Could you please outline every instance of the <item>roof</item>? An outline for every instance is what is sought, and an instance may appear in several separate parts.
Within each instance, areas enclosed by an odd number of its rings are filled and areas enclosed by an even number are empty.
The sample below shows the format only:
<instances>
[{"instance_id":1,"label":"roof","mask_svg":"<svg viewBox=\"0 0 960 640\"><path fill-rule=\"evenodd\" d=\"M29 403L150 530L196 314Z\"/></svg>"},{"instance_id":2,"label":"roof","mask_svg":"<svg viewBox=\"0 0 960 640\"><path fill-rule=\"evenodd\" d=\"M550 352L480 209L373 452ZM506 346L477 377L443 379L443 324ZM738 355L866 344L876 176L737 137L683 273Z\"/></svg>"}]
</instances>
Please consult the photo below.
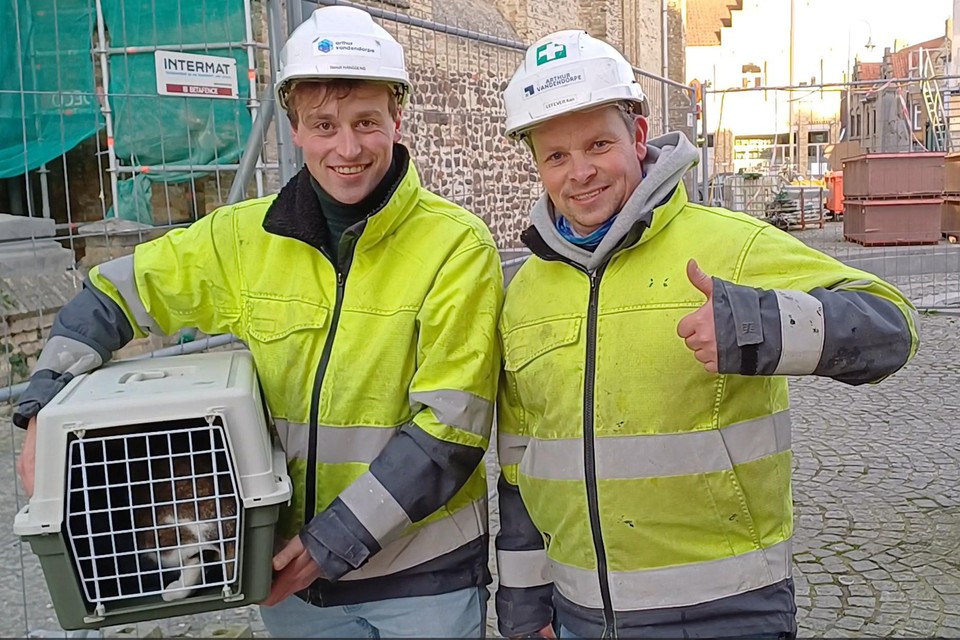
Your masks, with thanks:
<instances>
[{"instance_id":1,"label":"roof","mask_svg":"<svg viewBox=\"0 0 960 640\"><path fill-rule=\"evenodd\" d=\"M950 45L945 35L940 37L917 44L906 47L890 55L892 66L893 78L905 78L909 77L910 54L921 49L940 49Z\"/></svg>"},{"instance_id":2,"label":"roof","mask_svg":"<svg viewBox=\"0 0 960 640\"><path fill-rule=\"evenodd\" d=\"M687 46L719 46L721 42L721 31L724 26L729 27L732 23L732 17L731 10L742 10L742 0L689 0L687 5L686 26Z\"/></svg>"}]
</instances>

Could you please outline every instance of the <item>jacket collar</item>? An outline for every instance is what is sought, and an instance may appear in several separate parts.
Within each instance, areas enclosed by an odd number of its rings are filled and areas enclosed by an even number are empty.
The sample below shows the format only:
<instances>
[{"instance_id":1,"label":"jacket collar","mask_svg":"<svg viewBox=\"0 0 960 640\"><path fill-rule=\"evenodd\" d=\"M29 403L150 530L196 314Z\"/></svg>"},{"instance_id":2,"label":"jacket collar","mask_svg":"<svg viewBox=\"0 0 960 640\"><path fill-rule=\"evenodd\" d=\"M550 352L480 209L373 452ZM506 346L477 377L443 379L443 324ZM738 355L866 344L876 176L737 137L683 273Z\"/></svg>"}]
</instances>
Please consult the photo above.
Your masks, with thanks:
<instances>
[{"instance_id":1,"label":"jacket collar","mask_svg":"<svg viewBox=\"0 0 960 640\"><path fill-rule=\"evenodd\" d=\"M263 229L269 233L294 239L305 243L323 253L329 231L316 194L311 183L311 176L305 165L281 190L266 212L262 225ZM375 244L392 233L409 214L420 195L421 183L415 167L405 146L396 143L394 152L406 167L396 186L390 193L387 200L368 217L362 233L365 244Z\"/></svg>"},{"instance_id":2,"label":"jacket collar","mask_svg":"<svg viewBox=\"0 0 960 640\"><path fill-rule=\"evenodd\" d=\"M603 260L603 264L608 263L617 254L649 241L661 232L669 223L688 204L688 197L683 183L681 181L666 199L645 215L639 218L630 228L618 244ZM521 233L521 241L535 255L544 260L566 262L584 271L584 268L554 249L542 236L536 225L532 225Z\"/></svg>"}]
</instances>

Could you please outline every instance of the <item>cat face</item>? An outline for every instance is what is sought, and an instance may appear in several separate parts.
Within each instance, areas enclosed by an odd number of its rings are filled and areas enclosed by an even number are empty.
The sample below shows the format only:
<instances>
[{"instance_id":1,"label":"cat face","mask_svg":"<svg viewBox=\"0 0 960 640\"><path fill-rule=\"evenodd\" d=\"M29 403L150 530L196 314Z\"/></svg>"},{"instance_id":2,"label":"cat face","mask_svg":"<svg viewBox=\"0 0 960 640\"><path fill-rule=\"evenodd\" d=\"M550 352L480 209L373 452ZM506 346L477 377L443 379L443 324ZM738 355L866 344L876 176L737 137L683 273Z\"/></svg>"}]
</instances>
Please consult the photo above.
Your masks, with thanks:
<instances>
[{"instance_id":1,"label":"cat face","mask_svg":"<svg viewBox=\"0 0 960 640\"><path fill-rule=\"evenodd\" d=\"M213 475L190 477L190 473L203 473L195 463L191 468L188 460L186 465L174 464L175 479L169 479L169 465L163 465L166 469L166 479L155 474L153 482L139 487L139 507L135 512L138 548L142 556L163 569L181 569L179 576L164 588L162 598L169 602L185 598L198 586L203 584L205 570L218 566L225 581L230 583L234 578L236 559L237 502L233 496L219 497Z\"/></svg>"}]
</instances>

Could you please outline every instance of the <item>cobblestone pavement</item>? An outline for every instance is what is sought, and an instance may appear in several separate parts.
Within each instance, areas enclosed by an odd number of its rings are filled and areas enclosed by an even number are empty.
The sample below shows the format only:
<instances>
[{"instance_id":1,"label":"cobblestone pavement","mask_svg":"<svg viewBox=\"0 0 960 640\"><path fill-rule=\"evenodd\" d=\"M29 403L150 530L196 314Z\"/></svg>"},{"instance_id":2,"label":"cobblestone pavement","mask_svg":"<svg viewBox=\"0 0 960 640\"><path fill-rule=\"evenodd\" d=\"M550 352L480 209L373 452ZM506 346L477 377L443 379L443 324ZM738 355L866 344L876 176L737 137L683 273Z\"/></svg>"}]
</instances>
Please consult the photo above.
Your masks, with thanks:
<instances>
[{"instance_id":1,"label":"cobblestone pavement","mask_svg":"<svg viewBox=\"0 0 960 640\"><path fill-rule=\"evenodd\" d=\"M924 315L920 321L922 346L914 361L894 377L878 385L853 388L832 381L809 378L792 380L795 466L794 489L796 520L795 568L801 636L841 637L914 636L960 637L960 431L955 431L960 405L960 318L944 315ZM29 630L58 628L36 557L13 536L12 523L18 504L13 452L19 448L20 432L11 428L0 433L0 512L7 525L0 530L0 572L7 577L0 582L0 636L22 636ZM255 607L141 624L136 633L142 636L158 625L165 636L210 636L214 627L249 625L257 635L265 635ZM0 407L0 422L7 424L8 408ZM493 500L491 525L497 527L496 504ZM487 465L494 476L492 456Z\"/></svg>"},{"instance_id":2,"label":"cobblestone pavement","mask_svg":"<svg viewBox=\"0 0 960 640\"><path fill-rule=\"evenodd\" d=\"M794 485L797 530L795 556L800 624L804 635L925 636L960 637L960 449L960 436L955 430L960 403L959 319L953 317L927 316L921 319L921 348L913 362L894 377L878 385L854 388L825 380L805 379L793 384L795 474Z\"/></svg>"}]
</instances>

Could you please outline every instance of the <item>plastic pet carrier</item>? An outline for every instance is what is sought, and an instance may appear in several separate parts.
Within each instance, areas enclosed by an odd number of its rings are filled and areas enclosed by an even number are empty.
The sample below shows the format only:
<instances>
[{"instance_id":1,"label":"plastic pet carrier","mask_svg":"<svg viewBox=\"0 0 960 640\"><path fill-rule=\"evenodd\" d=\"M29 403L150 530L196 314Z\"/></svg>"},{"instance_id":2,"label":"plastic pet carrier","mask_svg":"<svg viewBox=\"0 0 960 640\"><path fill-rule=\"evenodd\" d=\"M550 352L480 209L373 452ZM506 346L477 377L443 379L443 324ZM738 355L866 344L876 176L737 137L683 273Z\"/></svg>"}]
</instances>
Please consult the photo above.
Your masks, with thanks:
<instances>
[{"instance_id":1,"label":"plastic pet carrier","mask_svg":"<svg viewBox=\"0 0 960 640\"><path fill-rule=\"evenodd\" d=\"M64 629L94 628L234 607L262 601L270 592L274 530L280 506L289 501L291 490L283 453L274 437L249 351L232 351L113 363L74 379L38 414L35 493L16 517L14 528L39 558L59 621Z\"/></svg>"}]
</instances>

